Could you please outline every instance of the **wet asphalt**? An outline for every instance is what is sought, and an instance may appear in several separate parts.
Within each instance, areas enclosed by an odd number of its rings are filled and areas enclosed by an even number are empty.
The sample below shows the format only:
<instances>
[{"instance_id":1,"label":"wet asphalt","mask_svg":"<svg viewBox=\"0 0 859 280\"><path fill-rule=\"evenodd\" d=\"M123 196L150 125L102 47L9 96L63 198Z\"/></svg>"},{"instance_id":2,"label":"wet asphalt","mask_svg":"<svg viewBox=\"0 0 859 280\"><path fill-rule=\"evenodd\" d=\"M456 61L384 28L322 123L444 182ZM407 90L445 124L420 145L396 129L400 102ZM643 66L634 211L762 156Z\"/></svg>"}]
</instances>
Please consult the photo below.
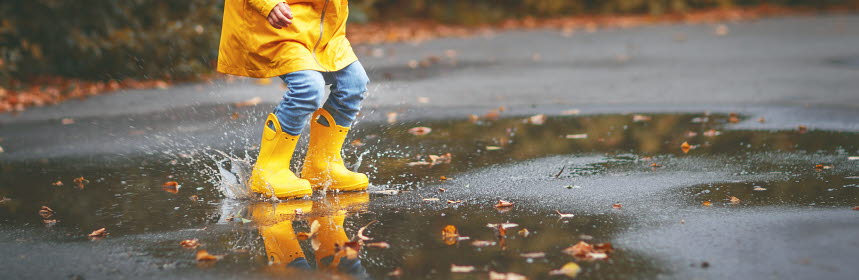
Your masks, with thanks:
<instances>
[{"instance_id":1,"label":"wet asphalt","mask_svg":"<svg viewBox=\"0 0 859 280\"><path fill-rule=\"evenodd\" d=\"M355 126L355 137L366 141L375 135L392 139L380 152L402 158L463 148L463 164L424 173L419 181L397 175L424 172L387 166L381 155L364 164L378 174L373 189L406 189L402 194L371 196L369 215L357 217L350 230L375 217L382 221L378 236L388 236L398 248L378 257L367 251L366 267L376 277L414 260L437 265L413 266L410 278L451 278L441 250L423 249L431 238L404 229L435 231L439 224L457 223L474 232L486 222L514 222L548 232L545 239L520 250L539 248L550 254L574 243L580 234L594 235L594 241L612 242L621 254L616 261L585 265L585 278L692 279L744 278L767 279L853 279L859 270L853 265L859 257L859 212L850 209L859 203L859 161L847 159L858 154L859 117L859 15L828 15L726 23L727 35L715 34L716 24L666 25L575 33L568 37L555 30L508 31L462 39L438 39L420 43L355 46L373 81L360 121ZM131 90L0 116L1 159L4 163L1 194L16 200L12 195L54 180L103 169L113 170L103 181L117 184L136 164L149 171L147 159L197 158L178 168L205 191L212 188L205 175L191 176L205 164L199 155L212 150L245 151L258 144L260 123L283 91L278 81L265 85L246 79L174 86L165 90ZM46 229L8 205L0 217L0 262L10 264L4 274L14 279L74 278L99 279L136 278L225 278L266 277L261 268L235 260L214 268L200 269L187 262L170 263L183 255L170 252L174 241L193 237L219 239L225 230L213 225L222 199L209 193L208 207L195 208L197 221L183 221L182 216L145 208L147 201L160 198L149 194L112 203L85 202L80 206L95 205L94 218L136 200L136 216L103 218L123 221L112 237L94 242L75 237L99 222L68 218L77 227ZM552 148L553 143L571 140L551 137L587 131L594 143L637 128L658 133L629 137L634 144L595 144L586 148ZM501 106L505 127L517 127L517 140L532 147L504 146L502 126L469 126L468 114L481 116ZM496 269L507 267L535 278L546 278L546 272L504 259L466 255L456 261ZM678 151L685 130L700 132L712 127L731 137L722 143L697 136L690 143L703 145L686 155ZM419 124L438 128L425 143L394 133ZM647 125L628 121L632 114L688 116L677 120L657 118ZM548 114L550 122L538 129L520 123L522 118L536 114ZM517 203L511 213L500 213L491 206L500 198ZM108 199L115 194L133 196L127 187L106 187L109 192L91 199ZM708 116L720 119L711 126L689 126L689 118ZM260 96L263 103L243 108L233 104ZM490 154L485 145L502 146L503 157ZM566 261L559 256L543 264L555 268ZM723 121L730 112L742 116L737 124ZM398 114L394 126L385 122L392 111ZM743 202L734 206L725 198L737 195ZM462 206L444 204L447 199L465 200ZM555 210L578 216L559 220ZM575 117L576 125L551 125ZM161 205L167 210L183 205L178 201ZM814 170L816 164L836 166L830 170ZM480 129L496 131L485 140ZM795 132L801 124L810 130L807 134ZM152 214L170 216L153 223ZM764 186L768 191L751 192L753 186ZM442 203L425 202L423 198L440 198ZM457 127L466 127L471 133L455 133ZM446 181L431 180L441 175L453 178ZM74 123L62 125L62 118L74 119ZM163 175L155 170L140 177ZM132 225L138 219L152 226ZM211 225L215 233L198 230ZM575 116L561 116L572 110L579 111ZM599 131L602 122L614 127Z\"/></svg>"}]
</instances>

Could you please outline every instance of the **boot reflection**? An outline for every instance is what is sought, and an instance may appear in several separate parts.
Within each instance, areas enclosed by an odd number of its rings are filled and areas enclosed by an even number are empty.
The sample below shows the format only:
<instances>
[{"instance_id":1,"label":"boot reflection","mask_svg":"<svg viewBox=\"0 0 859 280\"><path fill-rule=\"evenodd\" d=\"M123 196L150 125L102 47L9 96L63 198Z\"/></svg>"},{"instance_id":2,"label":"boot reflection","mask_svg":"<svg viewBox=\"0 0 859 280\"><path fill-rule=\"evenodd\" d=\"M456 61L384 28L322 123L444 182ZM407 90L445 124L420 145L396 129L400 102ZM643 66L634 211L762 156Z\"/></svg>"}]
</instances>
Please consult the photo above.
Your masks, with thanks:
<instances>
[{"instance_id":1,"label":"boot reflection","mask_svg":"<svg viewBox=\"0 0 859 280\"><path fill-rule=\"evenodd\" d=\"M268 202L257 203L250 206L252 219L258 224L260 234L263 239L270 270L273 272L293 272L297 269L302 270L310 270L310 267L300 246L299 241L294 231L292 222L298 216L295 212L306 213L310 213L313 207L313 202L308 200L289 200L281 203L266 203Z\"/></svg>"},{"instance_id":2,"label":"boot reflection","mask_svg":"<svg viewBox=\"0 0 859 280\"><path fill-rule=\"evenodd\" d=\"M324 199L313 202L313 207L316 211L314 217L310 218L309 222L317 221L320 226L316 238L317 244L313 244L317 266L321 270L340 272L361 279L370 278L358 258L352 259L346 256L345 251L336 248L344 248L345 243L349 241L343 226L347 215L364 211L369 201L369 194L364 192L354 193L349 193L329 194Z\"/></svg>"}]
</instances>

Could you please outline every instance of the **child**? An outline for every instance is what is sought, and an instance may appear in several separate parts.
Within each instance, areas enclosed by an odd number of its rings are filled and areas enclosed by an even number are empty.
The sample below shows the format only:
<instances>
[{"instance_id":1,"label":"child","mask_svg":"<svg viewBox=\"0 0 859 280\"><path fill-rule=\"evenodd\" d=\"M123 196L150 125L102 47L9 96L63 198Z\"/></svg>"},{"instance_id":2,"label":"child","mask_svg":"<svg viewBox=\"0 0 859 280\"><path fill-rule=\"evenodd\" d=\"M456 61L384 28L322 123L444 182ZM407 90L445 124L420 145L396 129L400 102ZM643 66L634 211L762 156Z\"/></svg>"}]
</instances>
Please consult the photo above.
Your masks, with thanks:
<instances>
[{"instance_id":1,"label":"child","mask_svg":"<svg viewBox=\"0 0 859 280\"><path fill-rule=\"evenodd\" d=\"M217 70L222 73L259 78L278 76L286 83L288 88L281 102L267 118L263 132L258 159L253 169L249 184L252 191L281 199L301 197L312 194L313 189L327 188L332 190L349 191L365 190L369 184L366 174L351 172L345 167L341 155L341 148L367 90L368 78L345 36L345 26L348 15L348 0L305 0L301 1L267 0L226 0L225 4ZM309 145L300 179L289 169L290 161L301 133L311 114L314 120L311 124ZM324 87L330 83L330 95L323 105Z\"/></svg>"}]
</instances>

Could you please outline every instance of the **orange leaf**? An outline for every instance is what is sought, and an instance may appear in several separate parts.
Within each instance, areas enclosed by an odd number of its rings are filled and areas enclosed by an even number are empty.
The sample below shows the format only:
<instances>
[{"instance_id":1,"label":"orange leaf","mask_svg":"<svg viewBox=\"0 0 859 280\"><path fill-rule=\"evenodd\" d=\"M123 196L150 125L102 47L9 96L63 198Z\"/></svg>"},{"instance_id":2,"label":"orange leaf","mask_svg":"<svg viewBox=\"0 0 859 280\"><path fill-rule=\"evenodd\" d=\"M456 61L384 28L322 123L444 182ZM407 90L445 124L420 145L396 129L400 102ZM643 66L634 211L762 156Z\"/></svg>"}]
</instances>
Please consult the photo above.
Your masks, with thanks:
<instances>
[{"instance_id":1,"label":"orange leaf","mask_svg":"<svg viewBox=\"0 0 859 280\"><path fill-rule=\"evenodd\" d=\"M690 151L692 147L688 142L684 141L681 145L681 151L685 154L686 154Z\"/></svg>"},{"instance_id":2,"label":"orange leaf","mask_svg":"<svg viewBox=\"0 0 859 280\"><path fill-rule=\"evenodd\" d=\"M75 184L76 184L79 189L83 189L85 184L90 182L89 181L89 180L84 179L84 177L78 177L80 178L76 178L73 180Z\"/></svg>"},{"instance_id":3,"label":"orange leaf","mask_svg":"<svg viewBox=\"0 0 859 280\"><path fill-rule=\"evenodd\" d=\"M611 206L615 209L620 209L622 208L622 204L620 203L616 203Z\"/></svg>"},{"instance_id":4,"label":"orange leaf","mask_svg":"<svg viewBox=\"0 0 859 280\"><path fill-rule=\"evenodd\" d=\"M733 204L738 204L742 201L741 200L734 196L731 196L730 199L730 203Z\"/></svg>"},{"instance_id":5,"label":"orange leaf","mask_svg":"<svg viewBox=\"0 0 859 280\"><path fill-rule=\"evenodd\" d=\"M207 250L199 250L196 254L196 261L201 262L205 262L221 260L222 256L216 255L212 255L207 252Z\"/></svg>"},{"instance_id":6,"label":"orange leaf","mask_svg":"<svg viewBox=\"0 0 859 280\"><path fill-rule=\"evenodd\" d=\"M193 249L198 247L200 244L198 240L199 239L191 239L187 240L184 240L179 243L179 245L185 248Z\"/></svg>"},{"instance_id":7,"label":"orange leaf","mask_svg":"<svg viewBox=\"0 0 859 280\"><path fill-rule=\"evenodd\" d=\"M48 219L49 218L53 215L54 211L50 208L46 206L42 206L40 210L38 212L40 216L44 219Z\"/></svg>"},{"instance_id":8,"label":"orange leaf","mask_svg":"<svg viewBox=\"0 0 859 280\"><path fill-rule=\"evenodd\" d=\"M167 192L175 194L178 193L180 187L178 183L175 181L168 181L162 185L162 189Z\"/></svg>"},{"instance_id":9,"label":"orange leaf","mask_svg":"<svg viewBox=\"0 0 859 280\"><path fill-rule=\"evenodd\" d=\"M459 235L456 227L452 225L448 225L443 229L442 234L443 240L445 244L450 245L451 245L455 244L458 240Z\"/></svg>"},{"instance_id":10,"label":"orange leaf","mask_svg":"<svg viewBox=\"0 0 859 280\"><path fill-rule=\"evenodd\" d=\"M701 203L703 204L701 205L708 207L712 206L711 202L709 201L705 201Z\"/></svg>"},{"instance_id":11,"label":"orange leaf","mask_svg":"<svg viewBox=\"0 0 859 280\"><path fill-rule=\"evenodd\" d=\"M107 235L106 228L102 228L97 230L96 230L89 234L88 237L103 237Z\"/></svg>"},{"instance_id":12,"label":"orange leaf","mask_svg":"<svg viewBox=\"0 0 859 280\"><path fill-rule=\"evenodd\" d=\"M503 200L499 200L497 204L494 206L497 208L502 208L511 207L515 204L509 201Z\"/></svg>"}]
</instances>

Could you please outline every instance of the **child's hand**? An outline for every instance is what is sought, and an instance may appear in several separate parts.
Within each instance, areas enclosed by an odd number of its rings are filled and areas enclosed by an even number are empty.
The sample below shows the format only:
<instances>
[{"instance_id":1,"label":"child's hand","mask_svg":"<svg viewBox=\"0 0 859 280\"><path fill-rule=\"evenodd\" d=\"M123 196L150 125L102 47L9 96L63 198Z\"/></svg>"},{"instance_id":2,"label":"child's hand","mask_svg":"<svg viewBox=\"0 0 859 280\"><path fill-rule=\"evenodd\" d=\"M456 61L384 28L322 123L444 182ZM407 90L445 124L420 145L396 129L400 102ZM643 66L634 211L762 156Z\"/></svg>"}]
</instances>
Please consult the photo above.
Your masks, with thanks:
<instances>
[{"instance_id":1,"label":"child's hand","mask_svg":"<svg viewBox=\"0 0 859 280\"><path fill-rule=\"evenodd\" d=\"M290 8L287 3L281 2L272 8L267 18L268 22L275 28L280 29L284 27L288 27L291 23L291 19L294 19Z\"/></svg>"}]
</instances>

